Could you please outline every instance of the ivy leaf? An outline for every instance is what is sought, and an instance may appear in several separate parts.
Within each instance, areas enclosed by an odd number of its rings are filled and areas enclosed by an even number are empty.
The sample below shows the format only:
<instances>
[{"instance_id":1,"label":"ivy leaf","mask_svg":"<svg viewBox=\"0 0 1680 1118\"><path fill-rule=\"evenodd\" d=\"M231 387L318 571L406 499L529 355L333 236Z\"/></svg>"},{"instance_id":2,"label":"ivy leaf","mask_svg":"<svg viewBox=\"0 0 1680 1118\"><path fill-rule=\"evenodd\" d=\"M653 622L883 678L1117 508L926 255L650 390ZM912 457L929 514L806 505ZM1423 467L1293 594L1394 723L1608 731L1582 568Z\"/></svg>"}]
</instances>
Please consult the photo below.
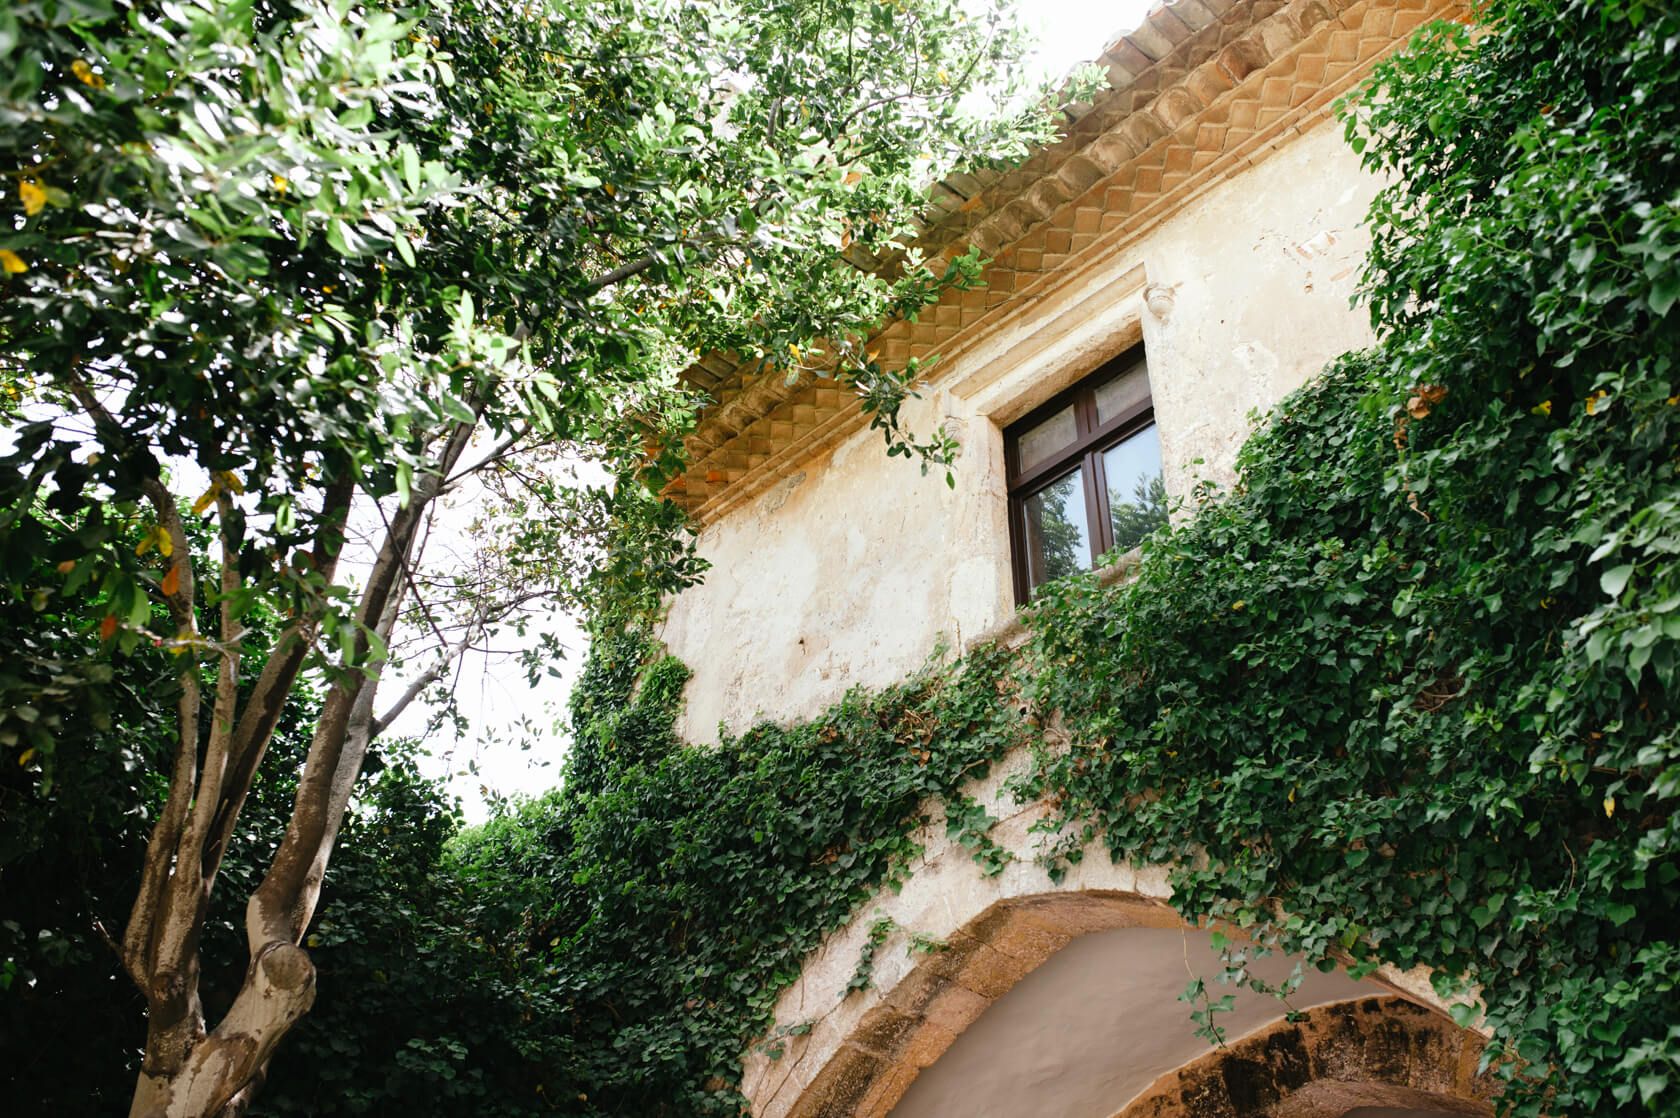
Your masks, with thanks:
<instances>
[{"instance_id":1,"label":"ivy leaf","mask_svg":"<svg viewBox=\"0 0 1680 1118\"><path fill-rule=\"evenodd\" d=\"M1635 568L1633 564L1623 564L1605 571L1601 576L1600 581L1601 588L1606 595L1613 598L1619 597L1629 580Z\"/></svg>"},{"instance_id":2,"label":"ivy leaf","mask_svg":"<svg viewBox=\"0 0 1680 1118\"><path fill-rule=\"evenodd\" d=\"M1680 270L1668 269L1653 281L1648 297L1648 304L1653 312L1658 315L1665 315L1680 297Z\"/></svg>"}]
</instances>

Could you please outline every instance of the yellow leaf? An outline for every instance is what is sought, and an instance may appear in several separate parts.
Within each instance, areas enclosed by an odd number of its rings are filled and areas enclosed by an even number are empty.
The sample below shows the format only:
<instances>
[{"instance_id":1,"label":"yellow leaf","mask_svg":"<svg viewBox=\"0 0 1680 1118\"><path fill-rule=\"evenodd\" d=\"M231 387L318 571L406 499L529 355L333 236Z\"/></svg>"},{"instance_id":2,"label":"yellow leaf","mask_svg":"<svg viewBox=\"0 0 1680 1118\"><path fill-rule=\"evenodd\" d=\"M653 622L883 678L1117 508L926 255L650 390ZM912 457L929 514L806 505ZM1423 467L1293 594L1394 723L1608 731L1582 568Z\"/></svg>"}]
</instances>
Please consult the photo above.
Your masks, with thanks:
<instances>
[{"instance_id":1,"label":"yellow leaf","mask_svg":"<svg viewBox=\"0 0 1680 1118\"><path fill-rule=\"evenodd\" d=\"M26 215L32 216L40 212L45 206L47 202L47 193L36 180L26 179L19 182L19 194L24 206Z\"/></svg>"},{"instance_id":2,"label":"yellow leaf","mask_svg":"<svg viewBox=\"0 0 1680 1118\"><path fill-rule=\"evenodd\" d=\"M173 596L178 592L180 580L180 565L172 565L161 582L162 593L166 596Z\"/></svg>"},{"instance_id":3,"label":"yellow leaf","mask_svg":"<svg viewBox=\"0 0 1680 1118\"><path fill-rule=\"evenodd\" d=\"M77 59L72 62L71 69L74 74L80 81L89 86L97 89L106 87L106 80L101 76L94 73L90 65L85 60Z\"/></svg>"},{"instance_id":4,"label":"yellow leaf","mask_svg":"<svg viewBox=\"0 0 1680 1118\"><path fill-rule=\"evenodd\" d=\"M37 749L33 747L26 750L19 756L18 760L19 766L27 766L29 762L37 753Z\"/></svg>"},{"instance_id":5,"label":"yellow leaf","mask_svg":"<svg viewBox=\"0 0 1680 1118\"><path fill-rule=\"evenodd\" d=\"M201 515L215 500L220 488L219 484L213 483L211 487L197 499L192 507L193 515Z\"/></svg>"},{"instance_id":6,"label":"yellow leaf","mask_svg":"<svg viewBox=\"0 0 1680 1118\"><path fill-rule=\"evenodd\" d=\"M161 555L167 558L172 555L173 547L173 539L164 528L160 526L155 529L157 547Z\"/></svg>"},{"instance_id":7,"label":"yellow leaf","mask_svg":"<svg viewBox=\"0 0 1680 1118\"><path fill-rule=\"evenodd\" d=\"M15 252L5 249L0 249L0 269L9 274L20 274L28 270L28 266Z\"/></svg>"},{"instance_id":8,"label":"yellow leaf","mask_svg":"<svg viewBox=\"0 0 1680 1118\"><path fill-rule=\"evenodd\" d=\"M136 546L135 553L138 556L142 556L154 547L156 542L152 531L148 530Z\"/></svg>"},{"instance_id":9,"label":"yellow leaf","mask_svg":"<svg viewBox=\"0 0 1680 1118\"><path fill-rule=\"evenodd\" d=\"M1616 805L1614 797L1606 797L1603 802L1603 807L1607 818L1613 816Z\"/></svg>"}]
</instances>

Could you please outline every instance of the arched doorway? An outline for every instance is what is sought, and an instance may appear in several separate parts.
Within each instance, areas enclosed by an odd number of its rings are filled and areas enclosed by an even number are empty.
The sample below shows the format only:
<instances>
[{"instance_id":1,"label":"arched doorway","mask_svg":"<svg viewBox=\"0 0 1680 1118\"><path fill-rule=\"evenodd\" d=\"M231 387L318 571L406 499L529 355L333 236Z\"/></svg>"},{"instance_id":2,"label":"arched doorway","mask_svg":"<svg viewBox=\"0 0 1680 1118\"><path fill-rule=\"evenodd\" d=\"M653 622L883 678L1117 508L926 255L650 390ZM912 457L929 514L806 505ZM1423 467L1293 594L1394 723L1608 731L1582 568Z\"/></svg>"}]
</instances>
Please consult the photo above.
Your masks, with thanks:
<instances>
[{"instance_id":1,"label":"arched doorway","mask_svg":"<svg viewBox=\"0 0 1680 1118\"><path fill-rule=\"evenodd\" d=\"M747 1086L755 1114L768 1118L1010 1118L1028 1114L1072 1118L1338 1118L1415 1118L1443 1114L1489 1114L1490 1081L1475 1074L1483 1040L1434 1010L1409 1003L1384 983L1313 973L1288 1006L1249 991L1220 1021L1228 1031L1223 1049L1197 1036L1181 992L1192 973L1209 979L1219 968L1205 931L1187 927L1157 898L1122 891L1086 890L1013 897L994 903L947 938L945 948L918 957L875 989L851 994L789 1044L785 1057L750 1068ZM1288 972L1290 961L1273 957L1255 969L1271 981ZM812 980L846 962L833 957L808 972ZM1210 986L1215 1000L1230 988Z\"/></svg>"}]
</instances>

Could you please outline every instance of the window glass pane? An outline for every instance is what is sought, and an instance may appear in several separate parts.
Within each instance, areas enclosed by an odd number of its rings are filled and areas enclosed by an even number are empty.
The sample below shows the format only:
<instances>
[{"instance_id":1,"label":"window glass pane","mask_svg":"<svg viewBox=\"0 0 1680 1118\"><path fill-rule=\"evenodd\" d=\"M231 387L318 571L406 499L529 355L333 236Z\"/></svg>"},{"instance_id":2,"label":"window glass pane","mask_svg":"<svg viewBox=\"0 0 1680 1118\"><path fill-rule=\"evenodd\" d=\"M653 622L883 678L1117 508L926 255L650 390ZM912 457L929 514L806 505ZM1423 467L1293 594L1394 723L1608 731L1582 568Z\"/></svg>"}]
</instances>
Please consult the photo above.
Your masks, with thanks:
<instances>
[{"instance_id":1,"label":"window glass pane","mask_svg":"<svg viewBox=\"0 0 1680 1118\"><path fill-rule=\"evenodd\" d=\"M1152 423L1103 453L1108 506L1115 549L1123 551L1135 547L1146 535L1167 524L1167 509L1157 430Z\"/></svg>"},{"instance_id":2,"label":"window glass pane","mask_svg":"<svg viewBox=\"0 0 1680 1118\"><path fill-rule=\"evenodd\" d=\"M1056 453L1074 442L1077 434L1074 407L1070 405L1051 417L1029 429L1018 437L1017 444L1020 472L1025 473L1037 465L1053 457Z\"/></svg>"},{"instance_id":3,"label":"window glass pane","mask_svg":"<svg viewBox=\"0 0 1680 1118\"><path fill-rule=\"evenodd\" d=\"M1090 568L1090 536L1086 516L1082 470L1077 469L1033 493L1023 501L1024 533L1029 585L1034 588L1045 581Z\"/></svg>"},{"instance_id":4,"label":"window glass pane","mask_svg":"<svg viewBox=\"0 0 1680 1118\"><path fill-rule=\"evenodd\" d=\"M1141 359L1128 370L1107 381L1095 389L1095 395L1099 426L1127 412L1150 398L1147 364Z\"/></svg>"}]
</instances>

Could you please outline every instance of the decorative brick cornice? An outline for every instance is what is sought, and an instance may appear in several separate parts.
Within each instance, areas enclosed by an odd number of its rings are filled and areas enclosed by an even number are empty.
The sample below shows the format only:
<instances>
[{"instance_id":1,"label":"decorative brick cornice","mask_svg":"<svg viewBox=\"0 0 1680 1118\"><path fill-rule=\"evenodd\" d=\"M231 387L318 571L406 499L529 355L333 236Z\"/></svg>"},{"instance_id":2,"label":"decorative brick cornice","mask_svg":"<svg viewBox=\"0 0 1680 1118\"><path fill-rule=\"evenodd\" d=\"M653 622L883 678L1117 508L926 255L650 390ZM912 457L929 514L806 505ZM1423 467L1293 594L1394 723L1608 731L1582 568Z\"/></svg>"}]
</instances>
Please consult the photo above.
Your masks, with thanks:
<instances>
[{"instance_id":1,"label":"decorative brick cornice","mask_svg":"<svg viewBox=\"0 0 1680 1118\"><path fill-rule=\"evenodd\" d=\"M973 245L992 257L981 289L950 293L913 323L895 322L871 340L888 364L941 353L945 367L1010 314L1137 241L1196 194L1245 171L1327 117L1334 102L1423 22L1463 11L1456 0L1179 0L1154 9L1144 24L1102 54L1113 87L1068 123L1063 138L1012 169L982 177L957 176L938 185L921 242L937 262ZM687 379L714 397L689 442L691 469L670 491L697 519L708 520L758 493L867 425L854 396L835 381L804 369L790 383L782 373L713 357L691 369Z\"/></svg>"}]
</instances>

